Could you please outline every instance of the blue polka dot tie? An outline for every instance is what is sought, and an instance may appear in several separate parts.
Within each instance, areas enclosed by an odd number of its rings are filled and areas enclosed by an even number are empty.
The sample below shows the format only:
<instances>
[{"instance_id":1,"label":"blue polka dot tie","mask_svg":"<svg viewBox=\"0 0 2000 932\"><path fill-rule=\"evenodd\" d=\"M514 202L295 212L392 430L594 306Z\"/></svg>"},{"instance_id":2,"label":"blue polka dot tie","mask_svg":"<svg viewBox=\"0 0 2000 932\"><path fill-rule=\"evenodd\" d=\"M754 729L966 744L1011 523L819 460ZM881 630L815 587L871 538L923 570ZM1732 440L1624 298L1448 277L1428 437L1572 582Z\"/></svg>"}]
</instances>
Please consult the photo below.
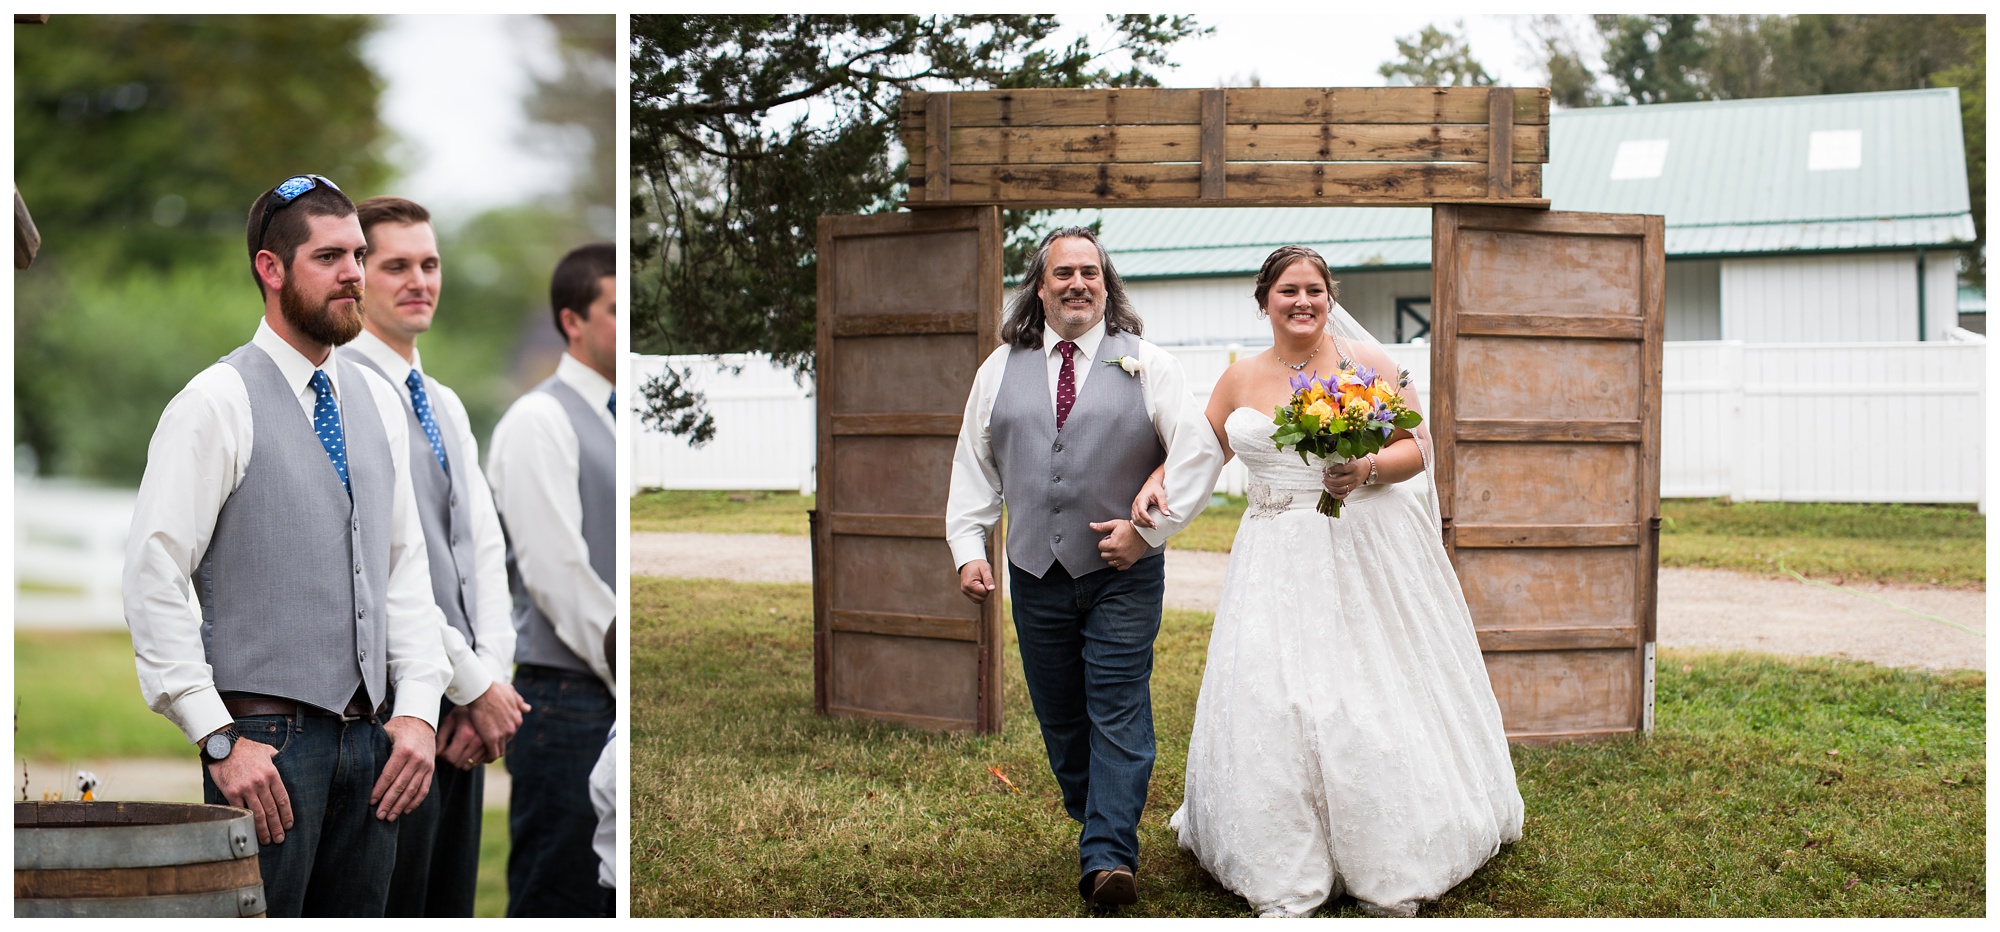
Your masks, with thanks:
<instances>
[{"instance_id":1,"label":"blue polka dot tie","mask_svg":"<svg viewBox=\"0 0 2000 932\"><path fill-rule=\"evenodd\" d=\"M310 383L317 395L314 411L314 429L339 476L345 489L351 494L343 432L338 407L335 401L329 378L324 370L315 370Z\"/></svg>"},{"instance_id":2,"label":"blue polka dot tie","mask_svg":"<svg viewBox=\"0 0 2000 932\"><path fill-rule=\"evenodd\" d=\"M615 391L613 391L607 401L607 407L615 421L616 416Z\"/></svg>"},{"instance_id":3,"label":"blue polka dot tie","mask_svg":"<svg viewBox=\"0 0 2000 932\"><path fill-rule=\"evenodd\" d=\"M1057 380L1056 410L1057 430L1061 430L1076 399L1076 387L1073 358L1078 346L1070 341L1060 341L1057 346L1063 357L1063 362Z\"/></svg>"},{"instance_id":4,"label":"blue polka dot tie","mask_svg":"<svg viewBox=\"0 0 2000 932\"><path fill-rule=\"evenodd\" d=\"M408 373L405 383L409 390L413 408L441 469L449 476L448 460L424 385L423 379L419 372L413 369Z\"/></svg>"}]
</instances>

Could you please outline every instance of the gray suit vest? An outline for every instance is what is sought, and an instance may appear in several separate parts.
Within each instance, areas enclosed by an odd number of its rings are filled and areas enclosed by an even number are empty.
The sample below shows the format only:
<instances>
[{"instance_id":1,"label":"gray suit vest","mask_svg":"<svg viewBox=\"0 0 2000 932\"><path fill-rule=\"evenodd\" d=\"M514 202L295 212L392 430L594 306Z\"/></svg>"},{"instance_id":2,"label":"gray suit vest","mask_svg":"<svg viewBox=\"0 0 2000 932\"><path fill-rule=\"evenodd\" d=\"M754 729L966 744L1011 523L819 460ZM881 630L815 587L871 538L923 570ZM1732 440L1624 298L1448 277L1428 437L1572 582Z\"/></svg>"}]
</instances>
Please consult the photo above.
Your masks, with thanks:
<instances>
[{"instance_id":1,"label":"gray suit vest","mask_svg":"<svg viewBox=\"0 0 2000 932\"><path fill-rule=\"evenodd\" d=\"M218 512L211 540L194 576L203 616L202 638L217 690L248 692L293 699L335 712L345 709L358 687L365 684L371 706L388 700L385 618L394 474L385 428L365 381L369 376L345 357L335 357L345 398L340 407L352 492L351 500L312 425L278 367L262 349L246 344L221 360L241 373L252 413L252 452L241 482Z\"/></svg>"},{"instance_id":2,"label":"gray suit vest","mask_svg":"<svg viewBox=\"0 0 2000 932\"><path fill-rule=\"evenodd\" d=\"M534 390L549 393L561 403L577 435L579 450L578 486L582 511L582 535L588 549L590 567L605 584L615 586L615 436L587 402L573 389L552 375ZM514 621L517 634L516 661L592 674L591 667L560 640L548 619L533 603L520 579L513 556L517 546L510 536L508 547L509 586L515 592Z\"/></svg>"},{"instance_id":3,"label":"gray suit vest","mask_svg":"<svg viewBox=\"0 0 2000 932\"><path fill-rule=\"evenodd\" d=\"M434 599L449 623L461 633L469 645L477 646L471 617L476 607L473 526L467 496L459 492L466 487L460 455L448 448L449 476L440 466L410 399L403 391L397 391L407 417L410 442L409 465L419 518L424 532ZM456 435L454 422L438 402L439 382L422 374L439 433L447 442ZM395 384L365 353L342 353L343 357L373 370Z\"/></svg>"},{"instance_id":4,"label":"gray suit vest","mask_svg":"<svg viewBox=\"0 0 2000 932\"><path fill-rule=\"evenodd\" d=\"M1044 350L1016 347L1010 353L989 421L991 444L1008 510L1007 557L1014 565L1040 579L1057 560L1075 578L1107 567L1096 548L1103 535L1089 529L1088 523L1130 517L1132 500L1151 473L1165 459L1165 450L1146 411L1139 376L1101 367L1085 380L1060 432L1055 428ZM1090 365L1138 353L1139 338L1122 332L1108 332ZM1148 548L1147 556L1163 552L1163 548Z\"/></svg>"}]
</instances>

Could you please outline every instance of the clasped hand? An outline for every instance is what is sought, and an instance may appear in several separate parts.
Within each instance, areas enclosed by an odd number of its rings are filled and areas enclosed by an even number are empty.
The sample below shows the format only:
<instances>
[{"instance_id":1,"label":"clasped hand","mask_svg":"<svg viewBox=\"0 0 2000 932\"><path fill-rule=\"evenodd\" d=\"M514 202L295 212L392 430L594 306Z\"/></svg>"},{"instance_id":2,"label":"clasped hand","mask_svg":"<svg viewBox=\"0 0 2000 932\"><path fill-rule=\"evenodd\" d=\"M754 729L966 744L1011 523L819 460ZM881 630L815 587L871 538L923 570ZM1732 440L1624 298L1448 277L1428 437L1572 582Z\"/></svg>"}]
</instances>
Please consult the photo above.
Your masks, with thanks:
<instances>
[{"instance_id":1,"label":"clasped hand","mask_svg":"<svg viewBox=\"0 0 2000 932\"><path fill-rule=\"evenodd\" d=\"M1322 469L1322 485L1326 492L1337 499L1342 499L1364 483L1370 471L1370 463L1366 457L1358 457L1339 464L1329 464Z\"/></svg>"}]
</instances>

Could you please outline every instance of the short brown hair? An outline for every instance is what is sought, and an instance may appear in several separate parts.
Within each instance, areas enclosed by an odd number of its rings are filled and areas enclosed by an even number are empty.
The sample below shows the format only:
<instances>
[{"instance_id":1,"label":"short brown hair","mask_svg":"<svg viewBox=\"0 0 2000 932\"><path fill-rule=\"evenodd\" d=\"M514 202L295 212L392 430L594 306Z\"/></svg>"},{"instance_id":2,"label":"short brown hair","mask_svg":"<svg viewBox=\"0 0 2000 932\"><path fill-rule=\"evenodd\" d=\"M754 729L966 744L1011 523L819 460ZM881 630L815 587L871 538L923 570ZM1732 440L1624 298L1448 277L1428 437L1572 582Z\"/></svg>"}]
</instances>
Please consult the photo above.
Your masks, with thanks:
<instances>
[{"instance_id":1,"label":"short brown hair","mask_svg":"<svg viewBox=\"0 0 2000 932\"><path fill-rule=\"evenodd\" d=\"M246 226L246 239L252 275L262 295L266 286L256 270L255 256L261 251L268 250L275 254L288 271L298 250L310 237L309 216L345 217L355 213L355 205L346 195L330 184L318 183L273 213L260 241L259 235L266 204L275 192L276 186L263 192L251 205Z\"/></svg>"},{"instance_id":2,"label":"short brown hair","mask_svg":"<svg viewBox=\"0 0 2000 932\"><path fill-rule=\"evenodd\" d=\"M1332 277L1329 267L1321 255L1308 247L1297 245L1287 245L1275 250L1265 261L1256 278L1254 296L1258 309L1263 309L1270 290L1280 276L1295 262L1308 261L1321 276L1327 285L1330 301L1338 299L1338 282Z\"/></svg>"},{"instance_id":3,"label":"short brown hair","mask_svg":"<svg viewBox=\"0 0 2000 932\"><path fill-rule=\"evenodd\" d=\"M369 237L370 233L375 226L382 223L392 223L408 225L430 222L430 214L424 207L412 201L394 196L379 195L365 199L355 207L365 237Z\"/></svg>"},{"instance_id":4,"label":"short brown hair","mask_svg":"<svg viewBox=\"0 0 2000 932\"><path fill-rule=\"evenodd\" d=\"M561 313L566 307L582 318L587 318L592 304L600 297L601 278L616 276L616 250L612 242L585 244L572 250L560 260L552 276L550 296L556 330L568 341L568 335L562 328Z\"/></svg>"}]
</instances>

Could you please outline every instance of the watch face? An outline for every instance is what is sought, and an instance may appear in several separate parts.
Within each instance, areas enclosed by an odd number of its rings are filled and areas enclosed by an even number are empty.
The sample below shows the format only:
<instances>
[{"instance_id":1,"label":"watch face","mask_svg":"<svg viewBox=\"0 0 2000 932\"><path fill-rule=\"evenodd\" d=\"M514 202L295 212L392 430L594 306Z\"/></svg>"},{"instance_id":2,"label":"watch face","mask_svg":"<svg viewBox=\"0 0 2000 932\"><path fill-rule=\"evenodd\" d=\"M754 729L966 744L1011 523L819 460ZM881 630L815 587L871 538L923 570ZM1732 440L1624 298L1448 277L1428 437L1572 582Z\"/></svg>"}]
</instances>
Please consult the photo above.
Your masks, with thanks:
<instances>
[{"instance_id":1,"label":"watch face","mask_svg":"<svg viewBox=\"0 0 2000 932\"><path fill-rule=\"evenodd\" d=\"M220 760L226 758L231 749L231 742L226 734L217 734L209 737L206 741L205 747L207 756L214 760Z\"/></svg>"}]
</instances>

